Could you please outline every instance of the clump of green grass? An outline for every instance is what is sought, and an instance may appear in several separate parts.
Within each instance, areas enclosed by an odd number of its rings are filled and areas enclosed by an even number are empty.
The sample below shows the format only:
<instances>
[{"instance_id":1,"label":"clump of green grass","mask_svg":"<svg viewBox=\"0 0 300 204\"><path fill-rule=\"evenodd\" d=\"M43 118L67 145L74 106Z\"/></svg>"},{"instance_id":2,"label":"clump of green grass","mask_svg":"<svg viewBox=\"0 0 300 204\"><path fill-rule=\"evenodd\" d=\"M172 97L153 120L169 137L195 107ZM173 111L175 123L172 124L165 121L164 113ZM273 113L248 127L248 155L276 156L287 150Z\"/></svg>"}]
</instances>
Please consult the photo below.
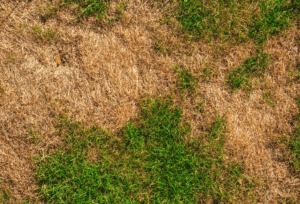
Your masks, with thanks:
<instances>
[{"instance_id":1,"label":"clump of green grass","mask_svg":"<svg viewBox=\"0 0 300 204\"><path fill-rule=\"evenodd\" d=\"M177 76L178 74L177 81L177 86L179 87L180 91L182 94L186 94L187 93L191 95L191 94L195 93L195 87L198 82L197 80L197 76L193 76L191 72L186 69L185 67L176 65L178 66L175 66L175 71L178 73L174 75Z\"/></svg>"},{"instance_id":2,"label":"clump of green grass","mask_svg":"<svg viewBox=\"0 0 300 204\"><path fill-rule=\"evenodd\" d=\"M44 43L51 43L57 41L59 37L59 33L57 32L56 32L50 28L46 29L48 30L43 30L41 27L37 26L33 26L30 31L27 32L31 34L32 34L32 38L35 40L40 40Z\"/></svg>"},{"instance_id":3,"label":"clump of green grass","mask_svg":"<svg viewBox=\"0 0 300 204\"><path fill-rule=\"evenodd\" d=\"M233 70L234 71L229 72L228 79L226 80L225 81L231 90L229 91L233 92L237 89L241 87L243 89L248 93L248 97L253 90L252 84L250 80L254 78L255 77L259 77L264 76L267 66L273 62L269 62L269 54L265 53L261 53L263 54L257 54L253 57L246 58L245 63L245 64L238 68Z\"/></svg>"},{"instance_id":4,"label":"clump of green grass","mask_svg":"<svg viewBox=\"0 0 300 204\"><path fill-rule=\"evenodd\" d=\"M138 122L132 120L115 135L97 127L89 129L79 122L74 123L65 117L59 118L60 122L58 128L60 134L64 133L64 145L53 154L45 158L35 157L39 163L37 177L40 184L40 195L46 202L75 203L159 203L195 203L211 199L215 202L228 201L234 201L241 191L248 192L253 186L248 183L247 179L243 177L243 163L224 163L223 156L224 151L223 147L225 139L224 134L226 129L224 115L221 119L217 116L215 122L206 135L196 140L191 140L184 138L190 130L190 126L181 122L182 111L179 107L175 107L170 97L156 99L143 98L140 102L143 108ZM97 151L97 158L92 160L89 156L90 151ZM247 183L240 187L238 183L239 178Z\"/></svg>"},{"instance_id":5,"label":"clump of green grass","mask_svg":"<svg viewBox=\"0 0 300 204\"><path fill-rule=\"evenodd\" d=\"M235 0L227 1L223 1L219 0L215 1L207 2L203 0L180 0L175 8L177 11L175 17L181 23L183 31L186 31L192 35L191 40L204 39L209 42L213 40L221 39L223 41L234 40L240 43L246 42L247 38L254 39L259 43L263 43L269 35L275 35L279 33L291 24L290 19L299 16L299 1L293 1L287 5L287 0L265 1L259 1L258 7L260 10L253 11L249 9L253 2L254 1L245 1L239 2ZM164 19L170 19L170 14L167 15ZM160 6L164 7L164 4Z\"/></svg>"},{"instance_id":6,"label":"clump of green grass","mask_svg":"<svg viewBox=\"0 0 300 204\"><path fill-rule=\"evenodd\" d=\"M45 5L47 10L48 10L45 14L45 20L52 16L54 14L61 8L65 6L69 7L73 6L75 7L75 11L78 15L75 15L75 20L81 22L81 20L84 16L87 17L94 15L96 16L96 20L99 20L99 18L101 22L104 18L108 20L109 23L113 23L117 20L120 19L124 12L127 6L127 3L119 1L119 3L116 8L118 8L116 13L117 15L112 18L107 17L107 11L109 10L110 6L110 1L106 0L87 0L83 1L79 0L64 0L61 4L56 7L50 6L50 4ZM38 10L41 11L41 9Z\"/></svg>"},{"instance_id":7,"label":"clump of green grass","mask_svg":"<svg viewBox=\"0 0 300 204\"><path fill-rule=\"evenodd\" d=\"M77 3L76 8L77 11L81 13L76 17L79 18L84 14L87 16L89 16L95 13L96 13L96 19L102 19L107 9L109 9L110 2L107 0L87 0L83 2L78 0L64 0L64 3L60 5L62 6L64 5L68 5L72 3Z\"/></svg>"}]
</instances>

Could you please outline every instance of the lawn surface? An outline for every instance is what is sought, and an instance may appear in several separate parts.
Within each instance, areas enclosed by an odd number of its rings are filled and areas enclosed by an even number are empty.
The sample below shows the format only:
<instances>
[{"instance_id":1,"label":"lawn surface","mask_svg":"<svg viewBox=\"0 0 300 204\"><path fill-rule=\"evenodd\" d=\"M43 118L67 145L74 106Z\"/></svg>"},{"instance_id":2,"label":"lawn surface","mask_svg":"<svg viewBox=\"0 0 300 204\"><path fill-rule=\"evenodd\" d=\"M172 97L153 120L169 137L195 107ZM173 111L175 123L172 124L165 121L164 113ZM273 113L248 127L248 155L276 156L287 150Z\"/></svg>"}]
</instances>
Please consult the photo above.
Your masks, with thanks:
<instances>
[{"instance_id":1,"label":"lawn surface","mask_svg":"<svg viewBox=\"0 0 300 204\"><path fill-rule=\"evenodd\" d=\"M0 129L0 203L298 203L300 187L300 54L300 2L293 0L224 1L182 0L163 1L51 0L37 0L14 2L3 0L0 6Z\"/></svg>"}]
</instances>

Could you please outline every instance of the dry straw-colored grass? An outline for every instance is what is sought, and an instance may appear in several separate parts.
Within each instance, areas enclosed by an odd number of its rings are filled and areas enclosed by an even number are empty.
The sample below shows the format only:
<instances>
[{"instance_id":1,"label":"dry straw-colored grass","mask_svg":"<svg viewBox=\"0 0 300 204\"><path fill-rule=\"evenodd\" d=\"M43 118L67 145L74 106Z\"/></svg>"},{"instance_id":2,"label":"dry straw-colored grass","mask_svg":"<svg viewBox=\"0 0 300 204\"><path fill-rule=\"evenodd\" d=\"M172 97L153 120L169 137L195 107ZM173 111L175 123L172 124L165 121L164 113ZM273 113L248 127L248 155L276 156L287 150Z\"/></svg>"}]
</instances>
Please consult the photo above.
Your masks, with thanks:
<instances>
[{"instance_id":1,"label":"dry straw-colored grass","mask_svg":"<svg viewBox=\"0 0 300 204\"><path fill-rule=\"evenodd\" d=\"M34 0L30 2L19 1L19 5L0 26L0 84L5 90L0 97L0 179L5 182L0 184L0 191L6 190L11 186L12 202L28 199L34 199L37 195L35 189L37 185L33 180L35 171L30 158L50 146L55 147L59 145L62 139L53 132L55 124L55 116L68 107L68 116L75 120L82 121L90 128L95 123L114 132L125 125L128 120L138 114L137 99L145 93L161 96L170 93L175 84L175 71L170 64L181 64L194 73L202 72L206 65L216 70L215 77L201 81L197 87L197 100L205 99L206 103L205 110L207 115L196 114L194 110L195 100L187 98L183 107L183 116L185 121L190 120L193 130L191 136L199 134L212 123L217 109L221 115L226 114L229 128L226 134L232 137L226 141L226 148L236 150L232 155L226 155L228 159L244 160L247 166L245 175L249 177L256 175L260 178L262 184L257 190L257 203L275 203L283 197L294 197L299 199L299 176L292 173L284 156L285 149L274 143L272 138L285 133L291 135L297 128L289 123L298 110L294 97L300 95L299 80L289 84L289 70L299 64L299 44L295 43L299 35L299 25L295 24L288 29L286 37L276 36L269 39L264 47L264 52L271 54L274 65L269 65L266 79L275 103L274 108L262 101L262 93L267 88L256 87L248 100L245 97L245 93L240 90L232 94L226 89L224 80L226 71L239 66L244 62L243 58L249 57L256 52L252 41L242 46L227 47L223 55L217 57L207 42L198 42L190 45L178 34L171 33L177 25L159 25L161 18L161 11L148 2L130 1L125 15L112 26L101 26L96 24L94 16L80 24L74 23L71 10L60 10L44 24L39 18L37 7L44 5L40 0ZM45 30L49 28L59 33L58 41L44 44L41 39L34 39L31 30L35 25ZM156 52L154 35L163 37L165 43L174 48L178 55L174 52L169 56ZM1 21L16 6L15 1L1 0ZM38 135L44 138L44 142L36 144L29 139L27 133L30 128L42 131ZM37 199L34 203L41 203ZM114 1L112 11L116 3Z\"/></svg>"}]
</instances>

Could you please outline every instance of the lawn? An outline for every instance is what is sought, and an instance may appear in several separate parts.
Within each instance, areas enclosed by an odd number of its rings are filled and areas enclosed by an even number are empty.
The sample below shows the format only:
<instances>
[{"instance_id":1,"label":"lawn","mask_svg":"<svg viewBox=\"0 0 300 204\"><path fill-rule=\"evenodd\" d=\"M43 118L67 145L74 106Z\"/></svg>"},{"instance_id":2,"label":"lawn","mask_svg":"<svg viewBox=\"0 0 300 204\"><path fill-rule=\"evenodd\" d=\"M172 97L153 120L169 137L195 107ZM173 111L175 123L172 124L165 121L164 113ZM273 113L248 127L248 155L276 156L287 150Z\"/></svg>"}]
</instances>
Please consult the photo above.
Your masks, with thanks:
<instances>
[{"instance_id":1,"label":"lawn","mask_svg":"<svg viewBox=\"0 0 300 204\"><path fill-rule=\"evenodd\" d=\"M299 55L300 45L299 26L300 2L294 0L252 1L222 0L210 1L194 0L150 1L142 2L90 0L64 0L58 1L34 0L13 5L7 0L0 10L0 20L3 28L0 40L1 49L0 112L3 117L1 131L0 147L4 147L0 156L4 165L0 169L0 202L5 203L297 203L299 199L300 143L300 66ZM201 54L210 60L197 60ZM284 47L282 41L291 43ZM271 52L272 45L276 52Z\"/></svg>"}]
</instances>

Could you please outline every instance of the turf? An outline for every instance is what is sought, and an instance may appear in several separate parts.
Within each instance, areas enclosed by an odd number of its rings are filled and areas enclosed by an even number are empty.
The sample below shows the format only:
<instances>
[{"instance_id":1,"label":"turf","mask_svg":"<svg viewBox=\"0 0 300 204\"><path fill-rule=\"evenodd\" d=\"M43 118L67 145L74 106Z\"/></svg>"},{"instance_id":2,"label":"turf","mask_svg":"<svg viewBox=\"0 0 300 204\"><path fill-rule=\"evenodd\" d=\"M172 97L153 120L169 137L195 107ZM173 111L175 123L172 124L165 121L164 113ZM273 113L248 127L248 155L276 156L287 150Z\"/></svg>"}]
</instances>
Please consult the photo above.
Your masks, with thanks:
<instances>
[{"instance_id":1,"label":"turf","mask_svg":"<svg viewBox=\"0 0 300 204\"><path fill-rule=\"evenodd\" d=\"M237 162L224 159L225 148L226 116L217 114L211 126L205 130L205 134L193 139L188 139L191 131L191 126L188 121L183 121L181 103L175 104L176 96L180 97L181 102L190 98L195 98L198 93L195 88L200 81L213 76L213 69L207 68L196 76L183 66L175 65L174 70L176 74L176 87L171 95L161 97L155 96L145 96L139 98L140 115L135 119L130 120L120 131L113 133L100 127L87 128L83 123L73 122L63 114L58 117L57 134L64 138L63 144L47 157L36 157L36 181L39 185L39 198L47 203L209 203L228 203L255 202L254 192L258 182L256 178L248 178L244 176L245 163L241 160ZM168 10L162 23L169 24L176 22L180 25L179 31L189 43L201 40L208 42L219 41L226 43L243 44L254 41L257 48L256 54L244 59L244 64L239 67L228 72L224 81L229 92L240 90L246 91L248 100L253 90L253 81L264 82L267 71L267 67L272 64L271 57L268 53L261 52L264 44L270 37L284 34L284 30L290 26L299 16L300 2L291 0L288 4L285 0L265 1L259 1L256 8L248 6L254 1L212 1L180 0L166 3L153 1L153 5L162 10ZM95 16L98 22L112 24L122 18L128 4L124 3L118 4L118 14L112 18L107 17L106 13L111 3L101 0L66 0L57 7L47 6L45 21L61 9L68 7L75 6L76 19L78 23L91 16ZM284 143L290 153L290 163L296 171L300 171L300 146L299 141L300 133L299 114L293 117L293 123L299 128L291 139L282 138L278 143ZM58 38L58 34L50 29L44 30L34 26L31 31L33 39L47 44ZM176 49L172 44L164 44L163 38L156 37L155 51L169 57ZM271 93L265 91L263 99L273 107L276 106ZM198 109L201 113L206 114L202 106L204 102L200 102ZM5 201L10 196L4 192L1 198ZM7 59L7 64L14 58L10 52ZM215 50L222 56L222 51ZM300 112L300 101L297 97ZM34 138L34 133L28 133Z\"/></svg>"}]
</instances>

